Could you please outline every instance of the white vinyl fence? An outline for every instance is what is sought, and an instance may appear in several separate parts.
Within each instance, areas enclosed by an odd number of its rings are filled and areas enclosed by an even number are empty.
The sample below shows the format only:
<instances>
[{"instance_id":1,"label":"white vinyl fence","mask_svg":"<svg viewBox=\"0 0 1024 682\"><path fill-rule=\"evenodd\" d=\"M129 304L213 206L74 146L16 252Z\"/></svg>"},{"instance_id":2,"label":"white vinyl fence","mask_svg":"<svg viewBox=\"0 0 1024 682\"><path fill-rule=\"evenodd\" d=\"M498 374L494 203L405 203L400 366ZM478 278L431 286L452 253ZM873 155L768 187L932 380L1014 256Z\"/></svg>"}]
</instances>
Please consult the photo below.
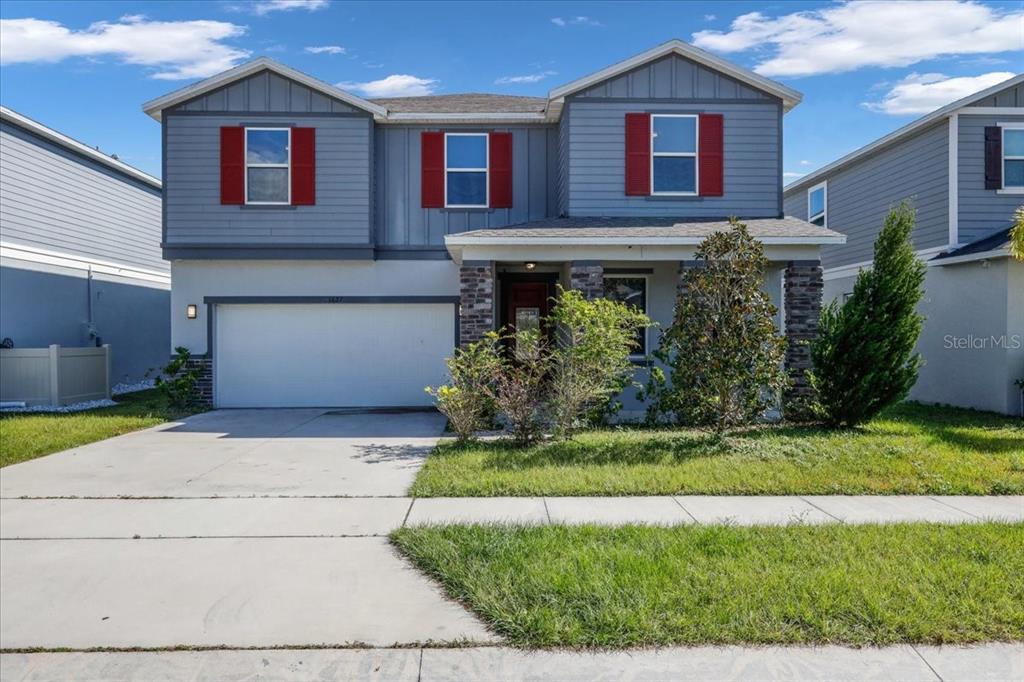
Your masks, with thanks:
<instances>
[{"instance_id":1,"label":"white vinyl fence","mask_svg":"<svg viewBox=\"0 0 1024 682\"><path fill-rule=\"evenodd\" d=\"M52 345L47 348L28 348L0 349L0 402L22 402L29 407L42 405L61 406L91 400L110 398L111 392L110 376L111 350L109 345L98 347L62 347L58 345Z\"/></svg>"}]
</instances>

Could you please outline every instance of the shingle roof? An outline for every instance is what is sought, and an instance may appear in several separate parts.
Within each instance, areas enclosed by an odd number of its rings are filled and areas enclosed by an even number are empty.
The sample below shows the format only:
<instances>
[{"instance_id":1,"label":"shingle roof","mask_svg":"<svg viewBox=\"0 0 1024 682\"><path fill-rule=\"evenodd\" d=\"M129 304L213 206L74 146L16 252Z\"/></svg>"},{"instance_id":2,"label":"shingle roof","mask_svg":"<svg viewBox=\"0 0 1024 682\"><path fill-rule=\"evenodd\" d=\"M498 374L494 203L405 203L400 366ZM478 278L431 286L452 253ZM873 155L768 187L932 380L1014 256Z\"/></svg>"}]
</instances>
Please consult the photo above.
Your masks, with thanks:
<instances>
[{"instance_id":1,"label":"shingle roof","mask_svg":"<svg viewBox=\"0 0 1024 682\"><path fill-rule=\"evenodd\" d=\"M547 103L547 98L478 93L463 93L412 97L380 98L369 100L375 104L385 107L391 112L398 113L542 113Z\"/></svg>"},{"instance_id":2,"label":"shingle roof","mask_svg":"<svg viewBox=\"0 0 1024 682\"><path fill-rule=\"evenodd\" d=\"M730 222L724 218L699 219L685 218L582 218L553 218L512 225L506 227L474 230L455 235L460 240L503 238L562 238L577 239L626 238L703 238L715 232L729 229ZM752 237L760 239L777 238L818 240L823 239L841 239L844 235L789 216L781 218L742 219Z\"/></svg>"},{"instance_id":3,"label":"shingle roof","mask_svg":"<svg viewBox=\"0 0 1024 682\"><path fill-rule=\"evenodd\" d=\"M953 250L941 253L932 260L936 261L1005 249L1009 250L1010 240L1009 235L1011 228L1008 227L998 231L993 234Z\"/></svg>"}]
</instances>

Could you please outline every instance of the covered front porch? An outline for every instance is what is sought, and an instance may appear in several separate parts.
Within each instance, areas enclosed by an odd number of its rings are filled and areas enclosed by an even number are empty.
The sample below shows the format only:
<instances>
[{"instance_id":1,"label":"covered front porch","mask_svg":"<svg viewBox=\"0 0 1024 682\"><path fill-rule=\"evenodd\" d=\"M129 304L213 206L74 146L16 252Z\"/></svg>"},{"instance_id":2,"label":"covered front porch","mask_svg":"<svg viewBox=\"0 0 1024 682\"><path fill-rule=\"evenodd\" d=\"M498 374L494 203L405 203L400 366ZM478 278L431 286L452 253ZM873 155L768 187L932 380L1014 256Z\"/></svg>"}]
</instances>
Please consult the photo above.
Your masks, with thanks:
<instances>
[{"instance_id":1,"label":"covered front porch","mask_svg":"<svg viewBox=\"0 0 1024 682\"><path fill-rule=\"evenodd\" d=\"M506 228L470 232L446 237L447 248L460 268L460 344L472 343L493 329L531 325L548 313L558 286L583 292L588 298L609 297L641 308L658 325L644 334L638 359L658 348L660 330L671 325L681 281L686 269L698 266L694 253L703 238L715 231L729 229L728 221L681 222L668 220L638 224L636 219L560 219ZM778 310L777 325L790 341L785 361L793 381L792 396L804 395L809 391L806 374L811 362L806 341L816 336L823 288L819 249L822 244L843 242L843 236L805 222L789 218L745 221L751 234L762 242L769 262L762 287Z\"/></svg>"}]
</instances>

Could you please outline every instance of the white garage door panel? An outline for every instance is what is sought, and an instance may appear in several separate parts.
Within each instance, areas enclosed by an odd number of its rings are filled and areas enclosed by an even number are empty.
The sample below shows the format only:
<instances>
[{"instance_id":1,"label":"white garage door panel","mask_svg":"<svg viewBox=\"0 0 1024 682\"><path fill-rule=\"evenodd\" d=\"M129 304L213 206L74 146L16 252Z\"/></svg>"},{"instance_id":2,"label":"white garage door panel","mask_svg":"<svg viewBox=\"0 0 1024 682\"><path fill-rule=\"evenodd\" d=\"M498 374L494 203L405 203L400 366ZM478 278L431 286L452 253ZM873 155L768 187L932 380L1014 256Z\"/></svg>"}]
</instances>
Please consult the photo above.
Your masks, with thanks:
<instances>
[{"instance_id":1,"label":"white garage door panel","mask_svg":"<svg viewBox=\"0 0 1024 682\"><path fill-rule=\"evenodd\" d=\"M454 344L454 306L450 304L268 304L218 305L216 312L216 399L219 407L386 406L419 406L432 404L432 400L423 387L443 383L447 377L444 359L451 354Z\"/></svg>"}]
</instances>

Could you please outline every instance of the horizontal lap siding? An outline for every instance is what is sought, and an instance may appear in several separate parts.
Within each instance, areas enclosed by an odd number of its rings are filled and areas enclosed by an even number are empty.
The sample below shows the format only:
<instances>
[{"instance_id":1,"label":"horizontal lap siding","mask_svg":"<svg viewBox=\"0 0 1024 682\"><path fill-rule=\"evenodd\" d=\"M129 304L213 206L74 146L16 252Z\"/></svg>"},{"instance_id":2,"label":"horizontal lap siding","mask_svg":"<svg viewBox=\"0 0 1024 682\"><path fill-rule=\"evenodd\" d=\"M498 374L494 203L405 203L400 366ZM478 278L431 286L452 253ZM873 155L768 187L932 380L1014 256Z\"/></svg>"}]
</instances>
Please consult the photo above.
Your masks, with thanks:
<instances>
[{"instance_id":1,"label":"horizontal lap siding","mask_svg":"<svg viewBox=\"0 0 1024 682\"><path fill-rule=\"evenodd\" d=\"M987 236L1010 225L1016 208L1024 203L1024 197L1020 194L1000 194L995 190L986 190L984 186L984 128L1003 122L1024 122L1024 116L999 115L991 116L961 115L958 122L959 138L958 158L959 164L958 184L959 194L958 228L960 243L967 243ZM1003 92L1014 93L1013 88Z\"/></svg>"},{"instance_id":2,"label":"horizontal lap siding","mask_svg":"<svg viewBox=\"0 0 1024 682\"><path fill-rule=\"evenodd\" d=\"M639 100L632 102L587 100L571 99L566 108L569 114L569 140L568 211L571 216L719 217L733 214L748 217L770 217L779 214L778 196L781 179L779 173L779 104L769 100L762 103L730 103L726 101L710 101L702 103L679 103ZM658 113L720 113L724 115L724 159L725 195L720 197L689 197L673 199L626 196L625 191L625 143L624 122L626 113L643 111Z\"/></svg>"},{"instance_id":3,"label":"horizontal lap siding","mask_svg":"<svg viewBox=\"0 0 1024 682\"><path fill-rule=\"evenodd\" d=\"M492 128L476 126L448 126L443 129L450 131L510 131L513 137L512 169L513 173L513 208L470 210L423 208L421 200L421 133L426 130L440 130L436 127L408 126L377 126L375 155L376 181L375 232L377 245L399 247L432 247L443 248L445 235L474 229L499 227L553 216L557 210L556 189L558 143L556 127L551 126L532 126Z\"/></svg>"},{"instance_id":4,"label":"horizontal lap siding","mask_svg":"<svg viewBox=\"0 0 1024 682\"><path fill-rule=\"evenodd\" d=\"M292 207L244 207L220 204L219 127L254 122L243 114L190 116L170 114L164 119L166 128L167 243L249 244L258 245L281 243L338 244L369 243L371 219L371 146L372 122L370 118L345 116L304 117L299 121L287 119L287 115L259 118L259 126L288 126L294 124L316 128L316 205Z\"/></svg>"},{"instance_id":5,"label":"horizontal lap siding","mask_svg":"<svg viewBox=\"0 0 1024 682\"><path fill-rule=\"evenodd\" d=\"M160 191L37 137L19 127L0 123L0 235L4 241L66 254L93 258L160 271L167 271L167 264L161 259L160 248L161 200Z\"/></svg>"},{"instance_id":6,"label":"horizontal lap siding","mask_svg":"<svg viewBox=\"0 0 1024 682\"><path fill-rule=\"evenodd\" d=\"M918 216L912 239L915 249L927 249L948 244L948 124L945 120L889 148L861 159L828 175L827 213L828 227L848 236L846 245L822 247L823 266L830 268L873 260L874 242L890 209L905 199L911 199ZM785 194L786 214L806 219L807 186Z\"/></svg>"}]
</instances>

